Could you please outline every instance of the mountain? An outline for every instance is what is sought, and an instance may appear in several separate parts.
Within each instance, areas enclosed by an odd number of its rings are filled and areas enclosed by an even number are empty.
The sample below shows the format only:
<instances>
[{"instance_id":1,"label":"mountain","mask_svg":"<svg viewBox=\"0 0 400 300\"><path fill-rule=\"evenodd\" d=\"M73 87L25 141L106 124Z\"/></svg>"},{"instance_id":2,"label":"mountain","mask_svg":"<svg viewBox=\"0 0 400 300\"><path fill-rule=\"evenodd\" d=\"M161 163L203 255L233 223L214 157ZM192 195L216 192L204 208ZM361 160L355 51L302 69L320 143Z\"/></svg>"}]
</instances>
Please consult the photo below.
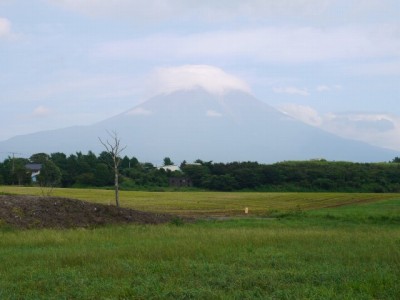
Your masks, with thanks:
<instances>
[{"instance_id":1,"label":"mountain","mask_svg":"<svg viewBox=\"0 0 400 300\"><path fill-rule=\"evenodd\" d=\"M118 132L122 144L127 145L124 154L137 157L141 161L160 162L166 155L176 162L184 160L192 161L198 158L217 162L244 161L275 162L285 160L304 160L316 158L365 162L386 161L398 156L397 152L376 147L360 142L341 138L296 120L258 100L248 93L236 90L217 95L200 88L195 88L156 96L137 106L121 114L89 126L80 126L14 137L6 141L0 142L0 149L28 153L44 152L49 153L56 152L73 153L77 151L89 151L100 152L104 150L97 137L107 139L106 130Z\"/></svg>"}]
</instances>

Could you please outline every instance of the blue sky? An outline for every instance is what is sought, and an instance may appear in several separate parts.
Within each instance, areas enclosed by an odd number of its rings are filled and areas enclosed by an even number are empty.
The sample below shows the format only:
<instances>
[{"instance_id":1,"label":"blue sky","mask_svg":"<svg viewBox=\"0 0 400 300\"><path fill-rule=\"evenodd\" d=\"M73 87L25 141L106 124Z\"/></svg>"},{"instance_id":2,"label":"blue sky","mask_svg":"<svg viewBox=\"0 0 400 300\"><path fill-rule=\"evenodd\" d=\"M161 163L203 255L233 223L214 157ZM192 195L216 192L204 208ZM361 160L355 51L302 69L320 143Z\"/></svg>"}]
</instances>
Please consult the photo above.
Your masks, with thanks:
<instances>
[{"instance_id":1,"label":"blue sky","mask_svg":"<svg viewBox=\"0 0 400 300\"><path fill-rule=\"evenodd\" d=\"M400 150L400 21L400 2L396 0L279 0L228 1L152 0L142 1L126 0L0 0L0 140L27 133L95 122L130 109L150 96L178 85L183 81L195 84L199 77L192 74L198 72L210 79L205 85L219 82L250 91L259 99L309 124L348 138L354 138L381 146Z\"/></svg>"}]
</instances>

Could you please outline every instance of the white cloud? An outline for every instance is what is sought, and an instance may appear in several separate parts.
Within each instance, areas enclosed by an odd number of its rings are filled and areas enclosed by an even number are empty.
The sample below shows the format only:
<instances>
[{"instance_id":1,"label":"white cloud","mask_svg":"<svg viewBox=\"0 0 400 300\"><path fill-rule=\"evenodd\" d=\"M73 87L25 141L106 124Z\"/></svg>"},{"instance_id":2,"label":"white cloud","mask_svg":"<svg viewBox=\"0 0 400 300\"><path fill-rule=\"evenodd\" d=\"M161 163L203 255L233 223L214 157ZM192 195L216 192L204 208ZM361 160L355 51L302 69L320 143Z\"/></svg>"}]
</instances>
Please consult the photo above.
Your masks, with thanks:
<instances>
[{"instance_id":1,"label":"white cloud","mask_svg":"<svg viewBox=\"0 0 400 300\"><path fill-rule=\"evenodd\" d=\"M133 100L141 93L144 80L142 77L136 76L119 75L109 74L95 74L73 71L61 71L55 74L52 78L32 89L30 96L30 100L41 101L44 99L52 99L53 102L59 97L70 97L69 102L78 105L82 105L82 101L94 102L96 100L100 101L111 100L116 104L125 99L130 102L128 108L139 102ZM24 97L22 94L20 98Z\"/></svg>"},{"instance_id":2,"label":"white cloud","mask_svg":"<svg viewBox=\"0 0 400 300\"><path fill-rule=\"evenodd\" d=\"M338 135L347 138L363 141L376 146L388 148L396 150L400 150L400 141L398 137L400 136L400 117L392 115L386 114L362 113L336 114L331 113L324 121L322 128L330 132Z\"/></svg>"},{"instance_id":3,"label":"white cloud","mask_svg":"<svg viewBox=\"0 0 400 300\"><path fill-rule=\"evenodd\" d=\"M214 110L207 110L206 115L208 117L221 117L222 115L222 114Z\"/></svg>"},{"instance_id":4,"label":"white cloud","mask_svg":"<svg viewBox=\"0 0 400 300\"><path fill-rule=\"evenodd\" d=\"M318 92L327 92L341 90L342 88L342 86L337 84L335 85L330 86L328 85L321 85L317 86L315 90Z\"/></svg>"},{"instance_id":5,"label":"white cloud","mask_svg":"<svg viewBox=\"0 0 400 300\"><path fill-rule=\"evenodd\" d=\"M298 95L303 96L309 96L309 94L310 94L306 88L288 87L275 87L274 89L273 87L273 92L280 94Z\"/></svg>"},{"instance_id":6,"label":"white cloud","mask_svg":"<svg viewBox=\"0 0 400 300\"><path fill-rule=\"evenodd\" d=\"M199 87L204 89L211 93L220 95L232 90L238 90L250 93L250 88L244 81L232 75L225 72L217 67L205 65L185 65L179 67L161 68L157 69L151 80L155 86L153 87L153 91L158 94L163 93L170 93L177 90L187 90Z\"/></svg>"},{"instance_id":7,"label":"white cloud","mask_svg":"<svg viewBox=\"0 0 400 300\"><path fill-rule=\"evenodd\" d=\"M11 34L11 24L9 20L5 18L0 18L0 38L8 36Z\"/></svg>"},{"instance_id":8,"label":"white cloud","mask_svg":"<svg viewBox=\"0 0 400 300\"><path fill-rule=\"evenodd\" d=\"M141 107L136 107L138 108L135 108L126 113L128 115L141 115L145 116L150 115L153 113L149 110L147 110Z\"/></svg>"},{"instance_id":9,"label":"white cloud","mask_svg":"<svg viewBox=\"0 0 400 300\"><path fill-rule=\"evenodd\" d=\"M328 86L324 85L321 85L319 86L315 89L319 92L322 92L329 91L332 89Z\"/></svg>"},{"instance_id":10,"label":"white cloud","mask_svg":"<svg viewBox=\"0 0 400 300\"><path fill-rule=\"evenodd\" d=\"M87 0L83 1L79 0L48 0L48 2L66 9L74 11L85 15L92 16L130 17L139 18L140 20L151 19L164 18L172 14L174 9L169 2L172 1L149 0L145 1L133 0Z\"/></svg>"},{"instance_id":11,"label":"white cloud","mask_svg":"<svg viewBox=\"0 0 400 300\"><path fill-rule=\"evenodd\" d=\"M356 75L379 76L393 76L400 75L400 59L394 59L396 60L381 62L371 62L359 64L354 65L348 68L349 72Z\"/></svg>"},{"instance_id":12,"label":"white cloud","mask_svg":"<svg viewBox=\"0 0 400 300\"><path fill-rule=\"evenodd\" d=\"M166 34L149 36L142 38L110 42L99 45L92 51L97 58L125 59L130 58L164 62L174 59L182 60L187 59L246 59L253 62L265 62L274 64L283 63L298 63L321 62L336 60L343 60L394 57L400 57L400 37L398 33L399 27L383 25L369 28L355 27L341 27L325 29L314 27L267 27L255 29L227 31L219 31L181 35Z\"/></svg>"},{"instance_id":13,"label":"white cloud","mask_svg":"<svg viewBox=\"0 0 400 300\"><path fill-rule=\"evenodd\" d=\"M377 146L396 150L400 150L400 121L400 117L388 114L366 113L344 113L340 114L334 113L321 114L312 107L294 104L285 104L280 107L281 111L307 124L318 127L329 132L342 137L362 141Z\"/></svg>"},{"instance_id":14,"label":"white cloud","mask_svg":"<svg viewBox=\"0 0 400 300\"><path fill-rule=\"evenodd\" d=\"M280 110L286 114L287 114L301 121L310 125L317 126L321 125L322 121L322 119L318 112L314 109L312 107L308 106L299 105L291 103L290 103L279 106L279 110Z\"/></svg>"},{"instance_id":15,"label":"white cloud","mask_svg":"<svg viewBox=\"0 0 400 300\"><path fill-rule=\"evenodd\" d=\"M335 1L329 0L285 0L275 1L271 0L259 1L242 1L238 0L224 1L194 1L172 0L148 0L146 1L136 0L48 0L48 2L63 8L77 12L85 15L105 17L121 17L132 18L143 21L147 19L155 21L176 18L177 15L197 19L213 21L219 21L231 19L241 16L256 18L283 16L305 16L318 15L325 11Z\"/></svg>"},{"instance_id":16,"label":"white cloud","mask_svg":"<svg viewBox=\"0 0 400 300\"><path fill-rule=\"evenodd\" d=\"M238 0L222 1L205 0L201 1L191 0L97 0L46 0L50 3L62 8L92 17L103 17L122 18L139 22L160 22L180 19L214 22L220 22L248 18L252 20L274 19L281 20L286 17L292 21L299 20L316 20L325 22L335 20L339 22L347 21L356 22L372 16L384 16L388 19L395 19L396 15L392 14L398 7L398 0L278 0L252 0L244 1Z\"/></svg>"},{"instance_id":17,"label":"white cloud","mask_svg":"<svg viewBox=\"0 0 400 300\"><path fill-rule=\"evenodd\" d=\"M52 114L52 110L50 108L43 106L37 106L33 111L31 115L32 117L41 118L47 117L51 115Z\"/></svg>"}]
</instances>

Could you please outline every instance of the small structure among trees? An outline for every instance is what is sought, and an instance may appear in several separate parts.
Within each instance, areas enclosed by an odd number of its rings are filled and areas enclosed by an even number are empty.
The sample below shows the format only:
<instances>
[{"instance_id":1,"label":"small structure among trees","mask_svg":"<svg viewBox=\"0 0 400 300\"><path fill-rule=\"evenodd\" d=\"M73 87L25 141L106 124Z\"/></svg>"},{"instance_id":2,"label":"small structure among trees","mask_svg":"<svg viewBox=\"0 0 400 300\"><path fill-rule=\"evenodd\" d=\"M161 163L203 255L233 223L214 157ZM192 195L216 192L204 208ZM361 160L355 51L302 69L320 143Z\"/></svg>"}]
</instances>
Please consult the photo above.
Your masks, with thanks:
<instances>
[{"instance_id":1,"label":"small structure among trees","mask_svg":"<svg viewBox=\"0 0 400 300\"><path fill-rule=\"evenodd\" d=\"M181 168L180 170L179 166L173 165L167 165L165 166L160 167L157 169L164 169L162 170L169 172L167 171L174 172L181 172Z\"/></svg>"},{"instance_id":2,"label":"small structure among trees","mask_svg":"<svg viewBox=\"0 0 400 300\"><path fill-rule=\"evenodd\" d=\"M37 182L37 176L39 175L42 168L42 164L38 163L29 163L25 165L25 167L30 174L31 178L31 180L33 183Z\"/></svg>"},{"instance_id":3,"label":"small structure among trees","mask_svg":"<svg viewBox=\"0 0 400 300\"><path fill-rule=\"evenodd\" d=\"M190 178L186 177L170 177L169 180L169 186L174 187L192 187L193 185L193 184Z\"/></svg>"},{"instance_id":4,"label":"small structure among trees","mask_svg":"<svg viewBox=\"0 0 400 300\"><path fill-rule=\"evenodd\" d=\"M51 160L49 155L45 153L36 153L29 158L30 162L25 165L25 169L30 173L31 177L33 183L38 183L41 188L43 196L48 196L52 193L53 189L61 183L62 174L60 168Z\"/></svg>"}]
</instances>

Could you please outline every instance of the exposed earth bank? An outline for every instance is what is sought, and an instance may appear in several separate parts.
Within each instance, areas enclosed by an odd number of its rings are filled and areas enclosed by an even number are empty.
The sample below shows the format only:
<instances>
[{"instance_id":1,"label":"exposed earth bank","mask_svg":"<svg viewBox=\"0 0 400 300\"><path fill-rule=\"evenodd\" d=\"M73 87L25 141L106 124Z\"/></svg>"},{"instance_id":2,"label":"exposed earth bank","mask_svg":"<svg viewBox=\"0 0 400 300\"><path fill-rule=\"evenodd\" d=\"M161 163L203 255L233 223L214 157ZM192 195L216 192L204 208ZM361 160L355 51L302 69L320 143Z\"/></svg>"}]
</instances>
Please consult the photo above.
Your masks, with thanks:
<instances>
[{"instance_id":1,"label":"exposed earth bank","mask_svg":"<svg viewBox=\"0 0 400 300\"><path fill-rule=\"evenodd\" d=\"M7 226L24 229L35 228L76 228L81 227L85 228L111 224L137 223L138 224L156 224L167 223L177 218L176 216L165 214L161 214L139 211L131 209L92 203L67 198L49 197L43 197L19 195L0 195L0 227Z\"/></svg>"}]
</instances>

